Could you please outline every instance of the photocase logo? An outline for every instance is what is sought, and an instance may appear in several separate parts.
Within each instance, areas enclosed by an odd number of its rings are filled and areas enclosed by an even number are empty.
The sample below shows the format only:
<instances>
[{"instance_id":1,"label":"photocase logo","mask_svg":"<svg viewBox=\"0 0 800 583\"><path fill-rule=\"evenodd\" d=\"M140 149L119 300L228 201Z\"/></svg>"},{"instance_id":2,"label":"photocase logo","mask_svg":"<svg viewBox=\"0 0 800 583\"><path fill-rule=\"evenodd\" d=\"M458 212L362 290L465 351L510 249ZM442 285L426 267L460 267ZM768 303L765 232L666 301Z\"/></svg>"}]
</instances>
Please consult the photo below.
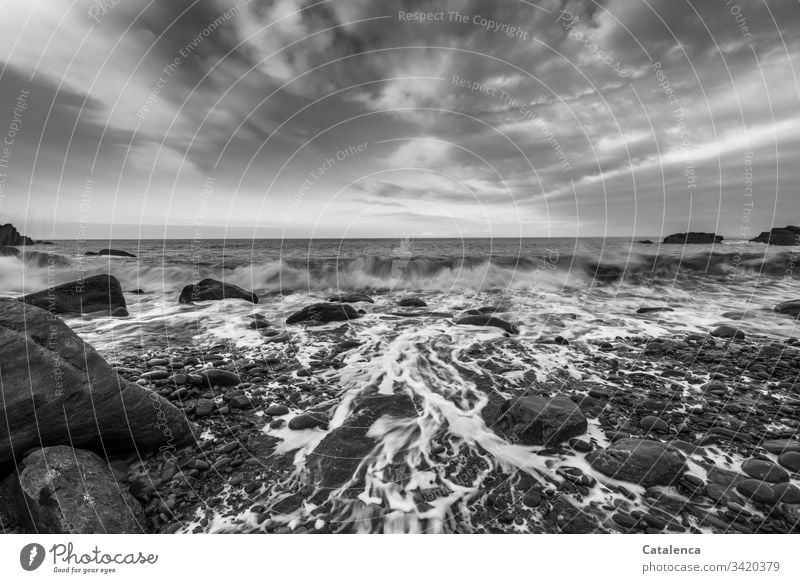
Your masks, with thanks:
<instances>
[{"instance_id":1,"label":"photocase logo","mask_svg":"<svg viewBox=\"0 0 800 583\"><path fill-rule=\"evenodd\" d=\"M20 563L23 569L27 571L33 571L39 568L44 561L46 552L43 546L36 543L30 543L23 547L20 553Z\"/></svg>"}]
</instances>

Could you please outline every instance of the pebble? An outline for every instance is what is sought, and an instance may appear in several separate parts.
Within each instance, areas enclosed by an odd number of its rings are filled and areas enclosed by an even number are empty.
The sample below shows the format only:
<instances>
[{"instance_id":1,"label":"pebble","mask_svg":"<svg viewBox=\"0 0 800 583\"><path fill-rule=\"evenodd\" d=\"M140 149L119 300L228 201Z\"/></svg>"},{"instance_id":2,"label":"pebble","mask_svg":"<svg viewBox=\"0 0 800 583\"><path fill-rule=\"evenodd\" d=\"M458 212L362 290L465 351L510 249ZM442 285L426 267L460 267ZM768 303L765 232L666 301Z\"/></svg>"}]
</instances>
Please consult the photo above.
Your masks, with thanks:
<instances>
[{"instance_id":1,"label":"pebble","mask_svg":"<svg viewBox=\"0 0 800 583\"><path fill-rule=\"evenodd\" d=\"M661 433L665 433L669 431L669 425L664 421L656 416L650 415L641 419L639 426L646 431L655 431Z\"/></svg>"},{"instance_id":2,"label":"pebble","mask_svg":"<svg viewBox=\"0 0 800 583\"><path fill-rule=\"evenodd\" d=\"M800 472L800 452L789 451L780 455L778 462L782 466L792 472Z\"/></svg>"},{"instance_id":3,"label":"pebble","mask_svg":"<svg viewBox=\"0 0 800 583\"><path fill-rule=\"evenodd\" d=\"M789 504L800 504L800 488L790 483L782 483L771 486L776 496L777 501Z\"/></svg>"},{"instance_id":4,"label":"pebble","mask_svg":"<svg viewBox=\"0 0 800 583\"><path fill-rule=\"evenodd\" d=\"M789 481L789 474L781 467L769 461L754 459L746 460L742 465L742 471L752 478L772 483L785 482Z\"/></svg>"},{"instance_id":5,"label":"pebble","mask_svg":"<svg viewBox=\"0 0 800 583\"><path fill-rule=\"evenodd\" d=\"M215 402L210 399L198 399L195 405L194 414L199 417L203 417L208 415L212 413L215 407Z\"/></svg>"},{"instance_id":6,"label":"pebble","mask_svg":"<svg viewBox=\"0 0 800 583\"><path fill-rule=\"evenodd\" d=\"M765 483L755 479L745 479L738 483L736 487L737 492L749 499L766 504L772 504L776 502L777 497L773 489Z\"/></svg>"}]
</instances>

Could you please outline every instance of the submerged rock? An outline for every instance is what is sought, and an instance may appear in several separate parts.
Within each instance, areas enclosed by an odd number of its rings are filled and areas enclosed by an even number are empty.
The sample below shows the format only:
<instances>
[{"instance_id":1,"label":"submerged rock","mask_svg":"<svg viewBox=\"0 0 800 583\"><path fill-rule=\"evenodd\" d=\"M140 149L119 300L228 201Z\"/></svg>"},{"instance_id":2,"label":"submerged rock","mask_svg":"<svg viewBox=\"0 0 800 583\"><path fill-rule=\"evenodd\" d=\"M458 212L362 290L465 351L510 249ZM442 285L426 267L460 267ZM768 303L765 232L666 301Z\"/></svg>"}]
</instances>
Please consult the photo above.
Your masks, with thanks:
<instances>
[{"instance_id":1,"label":"submerged rock","mask_svg":"<svg viewBox=\"0 0 800 583\"><path fill-rule=\"evenodd\" d=\"M565 395L558 395L553 397L527 396L513 401L503 417L508 429L508 440L526 445L555 445L586 433L588 426L586 418L577 405Z\"/></svg>"},{"instance_id":2,"label":"submerged rock","mask_svg":"<svg viewBox=\"0 0 800 583\"><path fill-rule=\"evenodd\" d=\"M362 293L351 293L347 294L340 294L333 296L328 299L329 302L340 303L356 303L361 302L374 303L374 299L367 295Z\"/></svg>"},{"instance_id":3,"label":"submerged rock","mask_svg":"<svg viewBox=\"0 0 800 583\"><path fill-rule=\"evenodd\" d=\"M646 487L661 485L669 485L676 481L687 469L682 456L675 450L658 441L642 439L627 438L617 441L606 449L587 453L586 459L594 469L609 477L630 482Z\"/></svg>"},{"instance_id":4,"label":"submerged rock","mask_svg":"<svg viewBox=\"0 0 800 583\"><path fill-rule=\"evenodd\" d=\"M334 321L345 321L360 318L361 314L351 306L347 304L323 303L317 303L306 307L288 317L286 321L287 324L293 324L305 321L329 322Z\"/></svg>"},{"instance_id":5,"label":"submerged rock","mask_svg":"<svg viewBox=\"0 0 800 583\"><path fill-rule=\"evenodd\" d=\"M36 450L28 455L18 468L19 476L12 474L3 486L8 490L12 501L11 510L15 518L31 532L42 534L99 534L140 533L144 531L145 520L141 505L127 490L116 481L108 464L94 453L65 446L57 446Z\"/></svg>"},{"instance_id":6,"label":"submerged rock","mask_svg":"<svg viewBox=\"0 0 800 583\"><path fill-rule=\"evenodd\" d=\"M791 316L796 318L800 317L800 299L796 300L791 300L783 302L774 307L774 311L780 314Z\"/></svg>"},{"instance_id":7,"label":"submerged rock","mask_svg":"<svg viewBox=\"0 0 800 583\"><path fill-rule=\"evenodd\" d=\"M720 243L724 238L714 233L694 232L690 232L688 233L683 233L673 234L666 237L663 242L665 244L709 244Z\"/></svg>"},{"instance_id":8,"label":"submerged rock","mask_svg":"<svg viewBox=\"0 0 800 583\"><path fill-rule=\"evenodd\" d=\"M199 283L192 285L191 284L184 287L179 297L179 304L189 304L199 301L208 301L230 299L242 299L257 304L259 300L257 295L253 292L249 292L235 285L222 282L212 279L203 279Z\"/></svg>"},{"instance_id":9,"label":"submerged rock","mask_svg":"<svg viewBox=\"0 0 800 583\"><path fill-rule=\"evenodd\" d=\"M24 296L19 301L38 307L54 314L90 314L103 312L113 316L128 316L125 299L120 283L114 276L107 274L102 274L71 282Z\"/></svg>"},{"instance_id":10,"label":"submerged rock","mask_svg":"<svg viewBox=\"0 0 800 583\"><path fill-rule=\"evenodd\" d=\"M57 254L35 251L24 251L19 257L27 266L38 267L45 267L49 266L54 267L67 267L71 265L71 263L67 258Z\"/></svg>"},{"instance_id":11,"label":"submerged rock","mask_svg":"<svg viewBox=\"0 0 800 583\"><path fill-rule=\"evenodd\" d=\"M386 395L374 394L357 398L352 412L341 426L333 430L322 440L308 457L306 463L310 481L325 489L339 487L352 480L355 486L363 477L363 463L378 443L367 434L369 430L378 419L384 416L400 419L417 417L417 413L412 401L407 395L399 394Z\"/></svg>"},{"instance_id":12,"label":"submerged rock","mask_svg":"<svg viewBox=\"0 0 800 583\"><path fill-rule=\"evenodd\" d=\"M193 441L192 429L183 413L162 397L138 385L122 379L91 346L85 343L64 323L44 310L12 300L0 300L0 377L3 399L0 403L0 464L19 459L22 453L32 448L68 444L78 447L101 448L108 453L155 450L161 447L176 447Z\"/></svg>"},{"instance_id":13,"label":"submerged rock","mask_svg":"<svg viewBox=\"0 0 800 583\"><path fill-rule=\"evenodd\" d=\"M511 334L519 334L519 327L515 324L506 321L496 317L484 314L478 315L470 315L458 318L455 322L458 325L466 325L488 327L497 327Z\"/></svg>"}]
</instances>

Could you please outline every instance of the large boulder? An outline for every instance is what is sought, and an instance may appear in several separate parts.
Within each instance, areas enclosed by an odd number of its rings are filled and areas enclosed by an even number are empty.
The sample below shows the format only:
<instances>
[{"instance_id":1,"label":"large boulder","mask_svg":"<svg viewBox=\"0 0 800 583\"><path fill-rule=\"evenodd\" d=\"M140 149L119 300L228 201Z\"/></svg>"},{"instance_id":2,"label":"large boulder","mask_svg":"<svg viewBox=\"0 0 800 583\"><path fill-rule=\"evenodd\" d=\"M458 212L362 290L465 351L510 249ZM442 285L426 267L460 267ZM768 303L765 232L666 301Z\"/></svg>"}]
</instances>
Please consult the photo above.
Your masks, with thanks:
<instances>
[{"instance_id":1,"label":"large boulder","mask_svg":"<svg viewBox=\"0 0 800 583\"><path fill-rule=\"evenodd\" d=\"M235 285L218 281L213 279L203 279L199 283L185 286L180 294L179 299L179 304L190 304L199 301L208 301L228 299L242 299L257 304L259 300L257 294L245 290Z\"/></svg>"},{"instance_id":2,"label":"large boulder","mask_svg":"<svg viewBox=\"0 0 800 583\"><path fill-rule=\"evenodd\" d=\"M688 233L683 233L673 234L666 237L663 242L665 244L709 244L720 243L724 238L714 233L690 232Z\"/></svg>"},{"instance_id":3,"label":"large boulder","mask_svg":"<svg viewBox=\"0 0 800 583\"><path fill-rule=\"evenodd\" d=\"M345 321L360 318L361 314L349 304L325 303L317 303L305 307L287 318L286 323L293 324L305 321L329 322L334 321Z\"/></svg>"},{"instance_id":4,"label":"large boulder","mask_svg":"<svg viewBox=\"0 0 800 583\"><path fill-rule=\"evenodd\" d=\"M7 510L20 525L30 532L41 534L96 534L143 533L145 521L141 505L126 489L116 481L107 462L92 452L64 446L56 446L36 450L29 454L20 465L17 473L11 474L3 484L4 497L9 506Z\"/></svg>"},{"instance_id":5,"label":"large boulder","mask_svg":"<svg viewBox=\"0 0 800 583\"><path fill-rule=\"evenodd\" d=\"M660 442L651 440L630 438L618 440L606 449L587 453L586 459L594 469L605 475L615 479L627 481L646 487L661 485L670 485L680 477L686 470L685 462L679 451Z\"/></svg>"},{"instance_id":6,"label":"large boulder","mask_svg":"<svg viewBox=\"0 0 800 583\"><path fill-rule=\"evenodd\" d=\"M790 300L781 303L774 307L774 311L780 314L791 316L795 318L800 317L800 300Z\"/></svg>"},{"instance_id":7,"label":"large boulder","mask_svg":"<svg viewBox=\"0 0 800 583\"><path fill-rule=\"evenodd\" d=\"M2 394L0 405L0 465L18 461L23 453L32 448L66 444L91 449L101 449L108 454L174 448L193 441L192 428L182 412L154 392L119 377L93 348L84 342L62 321L44 310L12 300L0 300L0 387Z\"/></svg>"},{"instance_id":8,"label":"large boulder","mask_svg":"<svg viewBox=\"0 0 800 583\"><path fill-rule=\"evenodd\" d=\"M800 245L800 227L794 226L789 226L782 228L777 227L765 232L760 233L757 237L751 240L751 242L757 242L774 245L783 246L791 246Z\"/></svg>"},{"instance_id":9,"label":"large boulder","mask_svg":"<svg viewBox=\"0 0 800 583\"><path fill-rule=\"evenodd\" d=\"M35 243L33 240L26 236L21 235L11 223L0 226L0 246L10 245L11 246L17 246L34 245Z\"/></svg>"},{"instance_id":10,"label":"large boulder","mask_svg":"<svg viewBox=\"0 0 800 583\"><path fill-rule=\"evenodd\" d=\"M19 301L47 310L53 314L80 314L101 313L117 316L128 316L125 299L120 283L115 277L108 274L101 274L50 288L24 296Z\"/></svg>"},{"instance_id":11,"label":"large boulder","mask_svg":"<svg viewBox=\"0 0 800 583\"><path fill-rule=\"evenodd\" d=\"M357 397L353 410L342 425L329 432L309 455L306 461L309 481L324 489L337 488L349 482L356 486L363 477L364 462L377 444L376 440L367 433L378 419L385 416L398 419L416 418L417 414L414 404L408 396L403 394L382 395L377 393L371 395Z\"/></svg>"},{"instance_id":12,"label":"large boulder","mask_svg":"<svg viewBox=\"0 0 800 583\"><path fill-rule=\"evenodd\" d=\"M508 434L510 440L525 445L555 445L586 433L588 426L587 421L580 409L571 399L563 395L557 395L553 397L527 396L513 401L504 416Z\"/></svg>"}]
</instances>

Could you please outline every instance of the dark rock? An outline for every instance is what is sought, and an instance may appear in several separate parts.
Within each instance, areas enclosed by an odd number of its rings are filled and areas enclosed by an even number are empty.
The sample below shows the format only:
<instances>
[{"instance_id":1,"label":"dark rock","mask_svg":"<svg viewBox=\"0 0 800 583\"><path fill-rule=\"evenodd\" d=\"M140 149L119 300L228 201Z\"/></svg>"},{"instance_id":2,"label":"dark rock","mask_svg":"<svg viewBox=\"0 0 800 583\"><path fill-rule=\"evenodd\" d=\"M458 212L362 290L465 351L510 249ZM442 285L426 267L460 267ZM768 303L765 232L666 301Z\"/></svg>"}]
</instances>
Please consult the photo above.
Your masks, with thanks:
<instances>
[{"instance_id":1,"label":"dark rock","mask_svg":"<svg viewBox=\"0 0 800 583\"><path fill-rule=\"evenodd\" d=\"M268 407L264 410L264 414L270 416L280 416L288 414L290 410L284 405L275 404Z\"/></svg>"},{"instance_id":2,"label":"dark rock","mask_svg":"<svg viewBox=\"0 0 800 583\"><path fill-rule=\"evenodd\" d=\"M201 386L211 387L216 386L226 387L237 386L242 382L239 376L232 372L220 369L208 369L200 372L199 374L201 378Z\"/></svg>"},{"instance_id":3,"label":"dark rock","mask_svg":"<svg viewBox=\"0 0 800 583\"><path fill-rule=\"evenodd\" d=\"M774 311L780 314L792 316L792 317L796 318L800 317L800 300L790 300L781 303L774 307Z\"/></svg>"},{"instance_id":4,"label":"dark rock","mask_svg":"<svg viewBox=\"0 0 800 583\"><path fill-rule=\"evenodd\" d=\"M666 237L663 242L665 244L709 244L720 243L724 238L713 233L693 232L685 233L673 234Z\"/></svg>"},{"instance_id":5,"label":"dark rock","mask_svg":"<svg viewBox=\"0 0 800 583\"><path fill-rule=\"evenodd\" d=\"M649 240L638 240L640 241L636 241L641 244L652 245L653 243L653 241Z\"/></svg>"},{"instance_id":6,"label":"dark rock","mask_svg":"<svg viewBox=\"0 0 800 583\"><path fill-rule=\"evenodd\" d=\"M327 426L328 420L326 415L319 413L305 413L292 418L289 422L288 427L293 430L301 430Z\"/></svg>"},{"instance_id":7,"label":"dark rock","mask_svg":"<svg viewBox=\"0 0 800 583\"><path fill-rule=\"evenodd\" d=\"M350 293L348 294L340 294L333 296L328 299L329 302L342 303L356 303L361 302L374 303L374 300L369 296L365 294L359 293Z\"/></svg>"},{"instance_id":8,"label":"dark rock","mask_svg":"<svg viewBox=\"0 0 800 583\"><path fill-rule=\"evenodd\" d=\"M775 494L777 502L781 502L789 504L800 504L800 488L789 483L785 482L786 483L775 484L770 486Z\"/></svg>"},{"instance_id":9,"label":"dark rock","mask_svg":"<svg viewBox=\"0 0 800 583\"><path fill-rule=\"evenodd\" d=\"M360 318L361 314L348 304L322 303L317 303L305 307L287 318L286 323L293 324L305 321L329 322L334 321L345 321Z\"/></svg>"},{"instance_id":10,"label":"dark rock","mask_svg":"<svg viewBox=\"0 0 800 583\"><path fill-rule=\"evenodd\" d=\"M742 471L752 478L768 482L785 482L789 481L789 475L784 469L770 461L754 459L746 460L742 465Z\"/></svg>"},{"instance_id":11,"label":"dark rock","mask_svg":"<svg viewBox=\"0 0 800 583\"><path fill-rule=\"evenodd\" d=\"M644 307L637 309L636 314L645 314L661 312L670 312L674 311L673 308L667 307Z\"/></svg>"},{"instance_id":12,"label":"dark rock","mask_svg":"<svg viewBox=\"0 0 800 583\"><path fill-rule=\"evenodd\" d=\"M202 398L197 400L194 409L194 414L199 417L203 417L211 414L214 410L216 406L214 400Z\"/></svg>"},{"instance_id":13,"label":"dark rock","mask_svg":"<svg viewBox=\"0 0 800 583\"><path fill-rule=\"evenodd\" d=\"M458 325L466 325L486 327L497 327L511 334L519 334L519 329L517 325L493 316L483 314L481 315L472 315L459 318L454 322Z\"/></svg>"},{"instance_id":14,"label":"dark rock","mask_svg":"<svg viewBox=\"0 0 800 583\"><path fill-rule=\"evenodd\" d=\"M125 251L110 249L102 249L96 253L99 256L116 256L121 257L136 258L136 255L130 253Z\"/></svg>"},{"instance_id":15,"label":"dark rock","mask_svg":"<svg viewBox=\"0 0 800 583\"><path fill-rule=\"evenodd\" d=\"M728 325L723 325L718 327L711 332L711 336L724 338L745 339L745 333L738 329Z\"/></svg>"},{"instance_id":16,"label":"dark rock","mask_svg":"<svg viewBox=\"0 0 800 583\"><path fill-rule=\"evenodd\" d=\"M657 441L630 438L617 441L606 449L588 453L586 458L594 469L612 478L632 482L645 487L660 485L669 485L676 481L687 470L683 459L677 451Z\"/></svg>"},{"instance_id":17,"label":"dark rock","mask_svg":"<svg viewBox=\"0 0 800 583\"><path fill-rule=\"evenodd\" d=\"M26 525L28 531L41 534L94 534L143 533L144 514L139 503L126 489L119 486L106 462L94 453L65 446L56 446L36 450L27 456L19 467L19 480L14 473L7 480L13 502L11 509L18 521Z\"/></svg>"},{"instance_id":18,"label":"dark rock","mask_svg":"<svg viewBox=\"0 0 800 583\"><path fill-rule=\"evenodd\" d=\"M179 297L179 304L190 304L199 301L209 301L229 299L242 299L257 304L259 300L255 293L246 291L235 285L222 282L212 279L203 279L199 283L192 285L188 285L184 287Z\"/></svg>"},{"instance_id":19,"label":"dark rock","mask_svg":"<svg viewBox=\"0 0 800 583\"><path fill-rule=\"evenodd\" d=\"M0 246L0 257L15 257L19 258L20 254L20 251L14 247L4 246Z\"/></svg>"},{"instance_id":20,"label":"dark rock","mask_svg":"<svg viewBox=\"0 0 800 583\"><path fill-rule=\"evenodd\" d=\"M401 419L417 417L417 413L413 403L408 396L401 394L384 395L378 394L358 397L351 413L341 426L331 431L308 456L306 465L310 481L326 489L339 487L352 481L353 485L357 484L363 476L358 470L364 471L364 458L372 452L377 442L366 434L378 418L385 416Z\"/></svg>"},{"instance_id":21,"label":"dark rock","mask_svg":"<svg viewBox=\"0 0 800 583\"><path fill-rule=\"evenodd\" d=\"M39 307L53 314L84 314L102 312L112 315L128 315L124 296L119 281L111 275L97 275L24 296L19 300L24 303Z\"/></svg>"},{"instance_id":22,"label":"dark rock","mask_svg":"<svg viewBox=\"0 0 800 583\"><path fill-rule=\"evenodd\" d=\"M182 445L193 441L192 429L184 415L165 399L138 385L124 380L87 344L59 319L40 309L11 300L0 300L0 377L3 399L0 403L0 464L16 459L24 452L35 447L67 444L91 449L100 448L109 455L117 452L142 451Z\"/></svg>"},{"instance_id":23,"label":"dark rock","mask_svg":"<svg viewBox=\"0 0 800 583\"><path fill-rule=\"evenodd\" d=\"M253 407L253 405L249 398L245 395L239 395L232 397L228 403L230 408L235 409L248 409Z\"/></svg>"},{"instance_id":24,"label":"dark rock","mask_svg":"<svg viewBox=\"0 0 800 583\"><path fill-rule=\"evenodd\" d=\"M407 297L400 300L399 299L398 306L403 307L427 307L427 303L420 298L414 297Z\"/></svg>"},{"instance_id":25,"label":"dark rock","mask_svg":"<svg viewBox=\"0 0 800 583\"><path fill-rule=\"evenodd\" d=\"M669 425L663 420L656 416L650 415L642 418L639 425L644 431L653 431L661 433L667 433L669 430Z\"/></svg>"},{"instance_id":26,"label":"dark rock","mask_svg":"<svg viewBox=\"0 0 800 583\"><path fill-rule=\"evenodd\" d=\"M791 451L790 452L786 452L780 455L779 460L780 465L792 472L800 472L800 453Z\"/></svg>"},{"instance_id":27,"label":"dark rock","mask_svg":"<svg viewBox=\"0 0 800 583\"><path fill-rule=\"evenodd\" d=\"M775 439L773 440L766 440L761 444L764 449L770 453L777 454L781 454L785 452L800 452L800 441L793 439Z\"/></svg>"},{"instance_id":28,"label":"dark rock","mask_svg":"<svg viewBox=\"0 0 800 583\"><path fill-rule=\"evenodd\" d=\"M509 428L509 440L518 442L524 445L554 445L584 434L587 430L587 420L577 405L567 397L561 394L551 398L536 396L527 396L514 400L504 416Z\"/></svg>"},{"instance_id":29,"label":"dark rock","mask_svg":"<svg viewBox=\"0 0 800 583\"><path fill-rule=\"evenodd\" d=\"M523 504L529 507L533 508L537 507L541 504L542 496L540 490L530 489L524 496L522 500Z\"/></svg>"},{"instance_id":30,"label":"dark rock","mask_svg":"<svg viewBox=\"0 0 800 583\"><path fill-rule=\"evenodd\" d=\"M21 235L11 223L0 226L0 246L19 246L34 245L35 243L31 238Z\"/></svg>"},{"instance_id":31,"label":"dark rock","mask_svg":"<svg viewBox=\"0 0 800 583\"><path fill-rule=\"evenodd\" d=\"M748 499L767 504L773 504L778 500L774 490L770 486L759 480L753 479L746 479L739 482L736 486L737 492Z\"/></svg>"},{"instance_id":32,"label":"dark rock","mask_svg":"<svg viewBox=\"0 0 800 583\"><path fill-rule=\"evenodd\" d=\"M131 291L127 292L136 295L144 295L148 292L146 292L141 289L136 289L134 290L129 290Z\"/></svg>"},{"instance_id":33,"label":"dark rock","mask_svg":"<svg viewBox=\"0 0 800 583\"><path fill-rule=\"evenodd\" d=\"M592 451L593 447L589 442L582 439L577 438L569 439L569 445L577 451L585 453Z\"/></svg>"},{"instance_id":34,"label":"dark rock","mask_svg":"<svg viewBox=\"0 0 800 583\"><path fill-rule=\"evenodd\" d=\"M755 238L750 241L781 246L794 246L800 244L800 227L794 226L789 226L781 228L779 227L772 228L771 231L762 232Z\"/></svg>"}]
</instances>

